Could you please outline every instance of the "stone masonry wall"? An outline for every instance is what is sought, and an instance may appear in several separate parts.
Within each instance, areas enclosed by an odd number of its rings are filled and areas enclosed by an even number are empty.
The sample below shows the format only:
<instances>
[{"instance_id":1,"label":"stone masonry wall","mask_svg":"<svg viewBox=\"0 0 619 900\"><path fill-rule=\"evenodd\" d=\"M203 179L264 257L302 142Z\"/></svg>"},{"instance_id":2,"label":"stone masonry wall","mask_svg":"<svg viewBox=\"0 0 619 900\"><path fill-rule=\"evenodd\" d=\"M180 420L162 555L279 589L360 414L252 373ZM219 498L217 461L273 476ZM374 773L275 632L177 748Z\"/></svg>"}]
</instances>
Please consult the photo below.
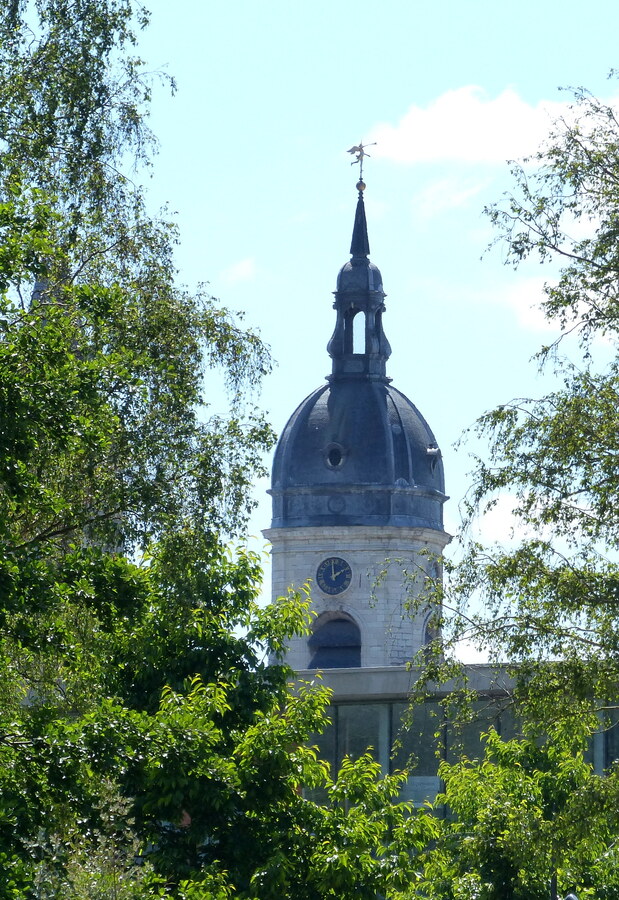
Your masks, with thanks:
<instances>
[{"instance_id":1,"label":"stone masonry wall","mask_svg":"<svg viewBox=\"0 0 619 900\"><path fill-rule=\"evenodd\" d=\"M440 575L435 559L442 551L449 538L446 533L426 528L347 526L348 527L268 529L263 533L272 545L272 597L285 594L290 586L298 587L310 582L312 603L317 619L324 613L341 611L351 617L359 626L361 634L361 667L397 666L408 662L424 644L424 631L428 613L425 608L412 618L406 607L406 572L413 591L420 591L424 581L422 569L435 577ZM340 556L348 562L352 570L352 582L340 595L331 596L324 594L316 583L316 571L320 563L329 556ZM286 661L296 670L306 669L311 659L306 637L292 641Z\"/></svg>"}]
</instances>

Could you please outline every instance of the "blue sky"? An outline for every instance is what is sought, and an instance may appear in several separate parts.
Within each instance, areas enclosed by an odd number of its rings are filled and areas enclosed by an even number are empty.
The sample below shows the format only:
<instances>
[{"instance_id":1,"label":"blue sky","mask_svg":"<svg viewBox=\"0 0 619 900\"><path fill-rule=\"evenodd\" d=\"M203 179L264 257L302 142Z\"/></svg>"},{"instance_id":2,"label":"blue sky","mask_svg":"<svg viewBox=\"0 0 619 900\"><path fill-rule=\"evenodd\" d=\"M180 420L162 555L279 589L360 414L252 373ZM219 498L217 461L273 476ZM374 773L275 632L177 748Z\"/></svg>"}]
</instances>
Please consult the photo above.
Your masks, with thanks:
<instances>
[{"instance_id":1,"label":"blue sky","mask_svg":"<svg viewBox=\"0 0 619 900\"><path fill-rule=\"evenodd\" d=\"M331 370L325 347L333 329L332 293L339 267L347 261L356 199L357 168L345 151L360 140L377 142L364 169L371 258L380 268L388 297L384 326L394 352L388 368L395 385L413 401L428 420L444 453L448 494L447 528L458 528L458 502L468 487L469 451L452 448L461 433L484 410L514 397L539 394L543 387L529 358L550 335L532 307L552 270L531 262L516 272L505 266L502 248L484 253L494 234L482 209L511 186L506 160L533 151L569 98L559 87L583 84L603 98L619 91L606 76L618 59L619 5L613 0L522 2L511 4L471 0L433 2L321 0L306 5L290 0L219 2L151 0L152 21L138 48L150 66L175 76L179 89L172 99L164 89L155 91L151 124L161 143L149 192L154 206L168 202L182 231L177 260L182 281L191 286L202 280L226 306L245 311L247 323L259 328L279 364L265 385L261 400L278 432L296 406ZM266 497L252 523L254 533L270 523Z\"/></svg>"}]
</instances>

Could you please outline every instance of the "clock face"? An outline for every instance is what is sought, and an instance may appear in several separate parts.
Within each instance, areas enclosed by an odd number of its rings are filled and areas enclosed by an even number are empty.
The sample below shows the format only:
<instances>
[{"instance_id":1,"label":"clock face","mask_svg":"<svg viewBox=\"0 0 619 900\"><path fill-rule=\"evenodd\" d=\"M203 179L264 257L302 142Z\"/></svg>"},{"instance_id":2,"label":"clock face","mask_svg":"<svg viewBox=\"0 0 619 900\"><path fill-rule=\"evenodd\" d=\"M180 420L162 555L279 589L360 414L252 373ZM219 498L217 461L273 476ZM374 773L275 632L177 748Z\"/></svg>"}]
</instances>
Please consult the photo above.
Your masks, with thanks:
<instances>
[{"instance_id":1,"label":"clock face","mask_svg":"<svg viewBox=\"0 0 619 900\"><path fill-rule=\"evenodd\" d=\"M352 572L348 563L340 557L333 556L326 559L318 566L316 578L318 585L323 592L327 594L334 595L341 593L349 587L352 579Z\"/></svg>"}]
</instances>

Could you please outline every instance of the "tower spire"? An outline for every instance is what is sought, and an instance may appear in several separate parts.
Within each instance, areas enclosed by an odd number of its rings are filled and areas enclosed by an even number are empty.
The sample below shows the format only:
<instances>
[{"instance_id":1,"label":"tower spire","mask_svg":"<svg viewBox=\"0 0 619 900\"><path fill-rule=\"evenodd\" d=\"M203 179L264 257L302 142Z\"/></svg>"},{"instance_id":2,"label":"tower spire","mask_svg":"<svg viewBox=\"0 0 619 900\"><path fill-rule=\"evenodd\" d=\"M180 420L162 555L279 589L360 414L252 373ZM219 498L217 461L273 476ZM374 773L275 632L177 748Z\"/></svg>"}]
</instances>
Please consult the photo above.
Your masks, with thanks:
<instances>
[{"instance_id":1,"label":"tower spire","mask_svg":"<svg viewBox=\"0 0 619 900\"><path fill-rule=\"evenodd\" d=\"M366 186L363 180L363 166L364 158L370 156L364 149L368 146L374 146L376 142L364 145L361 140L358 145L353 145L347 152L356 156L351 165L359 164L359 179L356 186L358 193L358 199L355 217L350 253L354 259L362 259L368 257L370 252L363 196Z\"/></svg>"},{"instance_id":2,"label":"tower spire","mask_svg":"<svg viewBox=\"0 0 619 900\"><path fill-rule=\"evenodd\" d=\"M337 316L334 332L328 344L327 350L332 359L332 374L329 380L344 378L386 380L386 362L392 352L382 327L382 315L385 310L381 272L368 258L370 252L363 193L366 186L361 178L357 184L358 196L350 250L351 258L341 269L338 275L334 306ZM348 152L357 154L357 161L361 166L365 153L362 144L351 148Z\"/></svg>"},{"instance_id":3,"label":"tower spire","mask_svg":"<svg viewBox=\"0 0 619 900\"><path fill-rule=\"evenodd\" d=\"M369 256L370 251L366 217L363 196L363 192L366 186L364 182L360 180L356 185L358 192L358 198L353 229L350 253L353 258L364 258Z\"/></svg>"}]
</instances>

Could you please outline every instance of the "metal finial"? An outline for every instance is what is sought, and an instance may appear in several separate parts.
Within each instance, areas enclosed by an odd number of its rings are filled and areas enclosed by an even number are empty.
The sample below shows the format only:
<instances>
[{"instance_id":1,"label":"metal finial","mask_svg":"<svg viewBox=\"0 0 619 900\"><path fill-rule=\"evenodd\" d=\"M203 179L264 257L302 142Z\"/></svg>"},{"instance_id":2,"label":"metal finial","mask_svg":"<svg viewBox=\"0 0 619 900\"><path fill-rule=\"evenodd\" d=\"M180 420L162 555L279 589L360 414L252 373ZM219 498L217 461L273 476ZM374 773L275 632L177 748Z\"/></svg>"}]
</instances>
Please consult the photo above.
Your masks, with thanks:
<instances>
[{"instance_id":1,"label":"metal finial","mask_svg":"<svg viewBox=\"0 0 619 900\"><path fill-rule=\"evenodd\" d=\"M359 184L357 186L358 190L362 190L366 187L363 182L363 161L366 156L371 156L365 152L365 146L374 146L376 142L364 145L362 141L359 144L352 147L346 152L356 155L356 159L351 162L351 166L359 162L360 167L359 174ZM359 187L361 183L363 187Z\"/></svg>"}]
</instances>

